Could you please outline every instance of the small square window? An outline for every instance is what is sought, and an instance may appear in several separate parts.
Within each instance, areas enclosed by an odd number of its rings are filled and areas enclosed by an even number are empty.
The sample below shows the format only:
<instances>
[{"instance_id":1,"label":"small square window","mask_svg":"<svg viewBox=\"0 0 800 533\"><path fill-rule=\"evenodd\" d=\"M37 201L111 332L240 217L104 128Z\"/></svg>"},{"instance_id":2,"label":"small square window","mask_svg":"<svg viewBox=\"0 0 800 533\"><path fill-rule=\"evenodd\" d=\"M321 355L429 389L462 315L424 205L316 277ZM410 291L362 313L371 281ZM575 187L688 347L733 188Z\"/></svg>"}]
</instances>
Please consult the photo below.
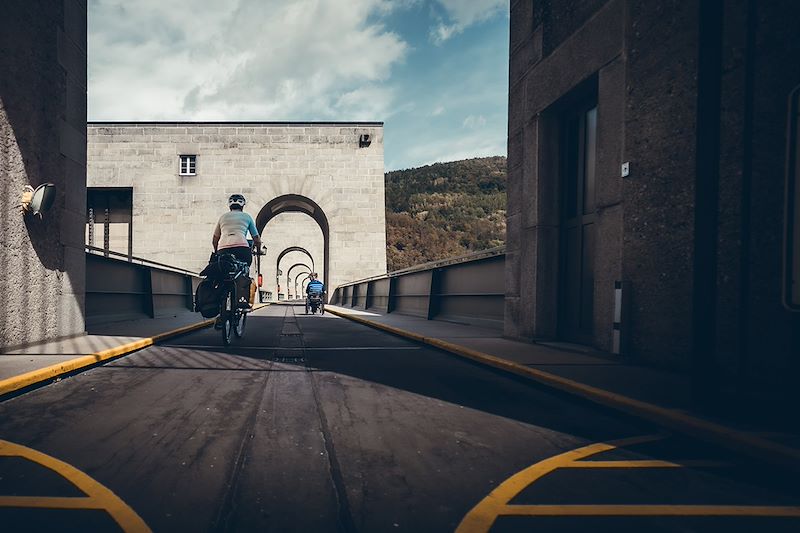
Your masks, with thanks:
<instances>
[{"instance_id":1,"label":"small square window","mask_svg":"<svg viewBox=\"0 0 800 533\"><path fill-rule=\"evenodd\" d=\"M196 175L196 155L180 155L180 175Z\"/></svg>"}]
</instances>

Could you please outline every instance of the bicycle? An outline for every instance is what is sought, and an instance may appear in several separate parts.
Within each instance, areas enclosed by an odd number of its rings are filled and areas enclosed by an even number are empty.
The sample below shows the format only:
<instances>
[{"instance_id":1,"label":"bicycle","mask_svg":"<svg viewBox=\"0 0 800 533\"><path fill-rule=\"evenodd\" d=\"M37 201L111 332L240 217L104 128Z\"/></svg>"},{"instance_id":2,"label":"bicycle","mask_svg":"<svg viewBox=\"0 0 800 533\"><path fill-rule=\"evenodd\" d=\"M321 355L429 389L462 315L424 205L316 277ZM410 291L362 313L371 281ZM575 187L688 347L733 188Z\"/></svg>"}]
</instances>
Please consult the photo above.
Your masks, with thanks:
<instances>
[{"instance_id":1,"label":"bicycle","mask_svg":"<svg viewBox=\"0 0 800 533\"><path fill-rule=\"evenodd\" d=\"M222 280L224 287L221 303L218 323L216 327L221 330L223 345L230 346L232 334L241 339L244 333L249 309L240 307L236 281L243 276L249 276L249 265L237 259L230 254L221 254L226 256L226 267L223 272L224 276ZM249 299L249 294L245 296Z\"/></svg>"},{"instance_id":2,"label":"bicycle","mask_svg":"<svg viewBox=\"0 0 800 533\"><path fill-rule=\"evenodd\" d=\"M324 315L325 309L325 303L324 301L325 297L324 293L312 292L307 294L305 305L305 315L309 314L309 308L314 315L319 309L321 315Z\"/></svg>"}]
</instances>

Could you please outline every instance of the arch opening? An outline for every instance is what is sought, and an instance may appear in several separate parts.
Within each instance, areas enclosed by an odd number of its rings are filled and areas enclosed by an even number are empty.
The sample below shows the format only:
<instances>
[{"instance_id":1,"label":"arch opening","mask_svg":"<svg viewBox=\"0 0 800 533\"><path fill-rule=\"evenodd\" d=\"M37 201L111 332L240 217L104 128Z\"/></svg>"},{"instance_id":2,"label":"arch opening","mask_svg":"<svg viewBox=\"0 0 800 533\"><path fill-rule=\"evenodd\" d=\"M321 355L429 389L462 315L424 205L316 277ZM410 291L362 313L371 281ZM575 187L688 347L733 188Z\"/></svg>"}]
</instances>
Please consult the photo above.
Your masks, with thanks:
<instances>
[{"instance_id":1,"label":"arch opening","mask_svg":"<svg viewBox=\"0 0 800 533\"><path fill-rule=\"evenodd\" d=\"M300 265L305 266L309 273L314 271L313 269L316 263L313 255L306 248L298 246L290 246L283 249L277 256L275 263L275 268L276 280L278 287L278 300L284 293L288 299L293 293L290 279L291 270ZM287 269L286 265L293 265ZM280 290L282 286L285 290ZM309 268L308 264L312 265Z\"/></svg>"},{"instance_id":2,"label":"arch opening","mask_svg":"<svg viewBox=\"0 0 800 533\"><path fill-rule=\"evenodd\" d=\"M295 263L288 269L286 275L287 289L293 285L295 298L300 298L300 293L298 290L298 283L299 277L305 273L310 273L314 271L307 265L303 263ZM302 268L307 269L307 272L303 271L297 272L293 279L292 275L292 271L298 267ZM292 285L292 280L295 282Z\"/></svg>"},{"instance_id":3,"label":"arch opening","mask_svg":"<svg viewBox=\"0 0 800 533\"><path fill-rule=\"evenodd\" d=\"M283 213L290 213L295 212L304 214L310 217L318 224L323 236L323 272L324 282L327 288L330 274L329 270L330 258L330 235L328 219L324 212L316 202L304 196L295 194L287 194L272 199L260 210L256 218L256 225L259 233L263 233L264 229L273 218ZM296 246L288 248L278 256L276 269L279 269L280 261L288 251L300 251L306 253L312 261L312 272L315 267L313 257L303 248Z\"/></svg>"}]
</instances>

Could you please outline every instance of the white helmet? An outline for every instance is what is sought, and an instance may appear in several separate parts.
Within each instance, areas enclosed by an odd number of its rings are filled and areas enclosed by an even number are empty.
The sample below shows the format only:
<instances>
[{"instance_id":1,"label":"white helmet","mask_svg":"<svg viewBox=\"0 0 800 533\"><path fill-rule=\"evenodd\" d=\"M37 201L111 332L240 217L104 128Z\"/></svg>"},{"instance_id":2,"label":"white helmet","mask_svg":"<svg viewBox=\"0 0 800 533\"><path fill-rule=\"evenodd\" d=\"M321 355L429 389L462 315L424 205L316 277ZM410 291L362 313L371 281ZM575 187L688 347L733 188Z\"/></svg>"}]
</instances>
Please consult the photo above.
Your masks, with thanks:
<instances>
[{"instance_id":1,"label":"white helmet","mask_svg":"<svg viewBox=\"0 0 800 533\"><path fill-rule=\"evenodd\" d=\"M228 202L229 207L235 205L239 205L242 209L246 203L245 197L240 194L234 194L229 197Z\"/></svg>"}]
</instances>

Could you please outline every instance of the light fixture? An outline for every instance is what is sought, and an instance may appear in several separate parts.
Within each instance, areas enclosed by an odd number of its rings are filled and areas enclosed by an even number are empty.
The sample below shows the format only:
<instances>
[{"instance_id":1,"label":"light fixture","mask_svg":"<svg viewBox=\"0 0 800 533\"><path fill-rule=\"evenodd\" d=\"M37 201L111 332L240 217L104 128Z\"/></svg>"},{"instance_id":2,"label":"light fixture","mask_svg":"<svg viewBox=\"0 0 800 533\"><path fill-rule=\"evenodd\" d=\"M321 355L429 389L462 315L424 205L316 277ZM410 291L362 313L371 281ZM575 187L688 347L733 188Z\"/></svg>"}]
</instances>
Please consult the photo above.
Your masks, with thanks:
<instances>
[{"instance_id":1,"label":"light fixture","mask_svg":"<svg viewBox=\"0 0 800 533\"><path fill-rule=\"evenodd\" d=\"M361 134L359 138L359 147L362 148L369 147L371 143L371 135L369 134Z\"/></svg>"},{"instance_id":2,"label":"light fixture","mask_svg":"<svg viewBox=\"0 0 800 533\"><path fill-rule=\"evenodd\" d=\"M22 195L21 206L23 213L37 215L41 218L43 213L47 212L52 206L55 200L56 194L56 186L52 183L46 183L34 188L29 185L25 187Z\"/></svg>"}]
</instances>

